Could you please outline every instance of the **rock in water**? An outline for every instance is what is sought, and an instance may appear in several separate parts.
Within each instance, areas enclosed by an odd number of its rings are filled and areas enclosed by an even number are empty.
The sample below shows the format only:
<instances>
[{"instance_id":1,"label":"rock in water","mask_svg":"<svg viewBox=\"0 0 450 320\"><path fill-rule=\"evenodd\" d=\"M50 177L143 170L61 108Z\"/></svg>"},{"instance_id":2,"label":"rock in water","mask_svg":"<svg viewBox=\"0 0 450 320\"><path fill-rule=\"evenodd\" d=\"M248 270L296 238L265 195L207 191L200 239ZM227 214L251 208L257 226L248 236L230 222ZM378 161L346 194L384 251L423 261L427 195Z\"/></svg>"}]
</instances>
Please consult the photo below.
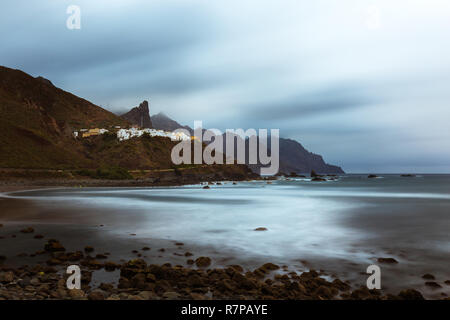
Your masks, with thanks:
<instances>
[{"instance_id":1,"label":"rock in water","mask_svg":"<svg viewBox=\"0 0 450 320\"><path fill-rule=\"evenodd\" d=\"M267 231L268 229L264 227L259 227L255 229L253 230L255 231Z\"/></svg>"},{"instance_id":2,"label":"rock in water","mask_svg":"<svg viewBox=\"0 0 450 320\"><path fill-rule=\"evenodd\" d=\"M378 262L381 263L385 263L396 264L399 262L393 258L378 258Z\"/></svg>"},{"instance_id":3,"label":"rock in water","mask_svg":"<svg viewBox=\"0 0 450 320\"><path fill-rule=\"evenodd\" d=\"M199 257L199 258L195 260L196 265L201 268L206 267L208 267L211 263L211 259L208 257Z\"/></svg>"},{"instance_id":4,"label":"rock in water","mask_svg":"<svg viewBox=\"0 0 450 320\"><path fill-rule=\"evenodd\" d=\"M33 233L34 231L35 230L31 227L27 227L29 228L25 228L19 231L22 233Z\"/></svg>"},{"instance_id":5,"label":"rock in water","mask_svg":"<svg viewBox=\"0 0 450 320\"><path fill-rule=\"evenodd\" d=\"M148 101L144 100L139 106L132 109L127 113L123 114L121 117L126 120L127 120L133 124L138 126L141 128L153 128L149 112L149 105Z\"/></svg>"},{"instance_id":6,"label":"rock in water","mask_svg":"<svg viewBox=\"0 0 450 320\"><path fill-rule=\"evenodd\" d=\"M404 290L399 293L399 297L405 300L425 300L421 293L420 292L413 289L406 289L408 290Z\"/></svg>"}]
</instances>

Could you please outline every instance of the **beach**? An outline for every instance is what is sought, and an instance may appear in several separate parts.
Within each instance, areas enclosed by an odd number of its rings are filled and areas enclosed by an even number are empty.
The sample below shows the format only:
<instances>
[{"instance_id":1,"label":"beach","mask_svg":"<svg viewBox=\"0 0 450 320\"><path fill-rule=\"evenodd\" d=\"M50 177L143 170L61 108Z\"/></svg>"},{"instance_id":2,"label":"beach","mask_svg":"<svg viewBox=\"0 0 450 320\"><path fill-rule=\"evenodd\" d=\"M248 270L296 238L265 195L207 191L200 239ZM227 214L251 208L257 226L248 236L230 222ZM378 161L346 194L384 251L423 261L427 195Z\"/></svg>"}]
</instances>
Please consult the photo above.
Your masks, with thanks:
<instances>
[{"instance_id":1,"label":"beach","mask_svg":"<svg viewBox=\"0 0 450 320\"><path fill-rule=\"evenodd\" d=\"M438 299L446 298L449 293L448 252L448 194L442 192L448 184L448 176L433 176L412 178L388 177L369 182L364 176L347 176L335 181L314 183L306 179L242 182L234 184L230 181L211 185L209 191L196 184L179 187L131 188L55 188L8 193L0 200L0 212L2 255L7 257L2 266L17 268L25 264L47 266L53 253L37 254L49 239L57 239L68 252L82 251L85 255L81 261L101 255L97 262L104 265L106 261L122 265L133 259L142 259L146 264L179 266L188 270L202 270L194 262L201 257L208 257L210 262L204 271L239 265L243 274L257 270L266 263L276 264L278 268L270 271L265 277L300 276L313 270L319 278L331 282L337 280L348 285L350 292L365 286L368 275L365 271L370 264L380 265L382 272L382 289L377 297L395 295L404 290L411 289L418 290L425 298ZM103 267L94 272L90 286L94 288L102 283L119 284L119 272L105 272ZM349 298L344 291L328 298ZM63 258L57 266L61 268L70 262ZM95 248L91 255L84 252L86 246ZM24 228L33 228L33 232L21 233ZM312 290L306 297L318 297Z\"/></svg>"}]
</instances>

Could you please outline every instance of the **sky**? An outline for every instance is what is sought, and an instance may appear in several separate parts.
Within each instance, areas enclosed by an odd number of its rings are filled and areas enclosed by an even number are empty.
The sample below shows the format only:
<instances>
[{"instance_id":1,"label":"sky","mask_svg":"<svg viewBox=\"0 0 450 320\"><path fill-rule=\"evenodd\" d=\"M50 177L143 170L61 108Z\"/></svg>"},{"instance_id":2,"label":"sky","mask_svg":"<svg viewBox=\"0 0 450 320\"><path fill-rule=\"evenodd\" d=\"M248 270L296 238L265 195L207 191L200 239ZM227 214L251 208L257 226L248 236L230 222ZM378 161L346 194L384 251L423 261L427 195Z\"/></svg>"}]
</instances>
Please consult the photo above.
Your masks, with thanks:
<instances>
[{"instance_id":1,"label":"sky","mask_svg":"<svg viewBox=\"0 0 450 320\"><path fill-rule=\"evenodd\" d=\"M116 113L124 113L144 100L149 100L151 114L163 112L180 123L193 126L194 120L202 120L204 128L233 129L279 129L282 137L296 139L312 152L322 154L326 162L340 166L347 172L410 173L450 173L450 0L314 0L152 0L148 1L126 0L2 0L0 6L0 65L22 70L34 76L44 76L57 86ZM80 29L67 29L67 7L77 5L81 12Z\"/></svg>"}]
</instances>

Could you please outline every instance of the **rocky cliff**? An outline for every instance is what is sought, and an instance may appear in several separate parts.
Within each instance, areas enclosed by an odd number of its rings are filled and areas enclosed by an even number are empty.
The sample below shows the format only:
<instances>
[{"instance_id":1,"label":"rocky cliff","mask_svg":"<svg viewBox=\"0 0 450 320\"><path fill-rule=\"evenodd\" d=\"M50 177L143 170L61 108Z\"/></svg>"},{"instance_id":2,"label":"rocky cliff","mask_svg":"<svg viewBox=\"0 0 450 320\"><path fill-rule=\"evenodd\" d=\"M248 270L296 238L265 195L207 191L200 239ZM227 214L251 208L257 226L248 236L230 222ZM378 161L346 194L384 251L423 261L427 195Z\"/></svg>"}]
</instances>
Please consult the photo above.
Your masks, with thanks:
<instances>
[{"instance_id":1,"label":"rocky cliff","mask_svg":"<svg viewBox=\"0 0 450 320\"><path fill-rule=\"evenodd\" d=\"M153 128L152 121L150 117L149 109L149 105L148 101L145 100L137 107L132 108L130 111L120 116L124 119L135 125L139 126L141 128Z\"/></svg>"}]
</instances>

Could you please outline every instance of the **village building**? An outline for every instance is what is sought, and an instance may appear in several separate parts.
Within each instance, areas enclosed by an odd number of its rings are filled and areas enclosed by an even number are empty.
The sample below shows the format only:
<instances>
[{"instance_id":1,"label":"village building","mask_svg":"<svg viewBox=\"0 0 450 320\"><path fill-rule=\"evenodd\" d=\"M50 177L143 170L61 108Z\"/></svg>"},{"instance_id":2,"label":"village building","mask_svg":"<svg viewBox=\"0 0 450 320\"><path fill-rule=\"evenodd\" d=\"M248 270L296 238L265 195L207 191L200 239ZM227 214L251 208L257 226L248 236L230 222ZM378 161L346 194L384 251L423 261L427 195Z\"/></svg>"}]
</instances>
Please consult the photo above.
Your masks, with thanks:
<instances>
[{"instance_id":1,"label":"village building","mask_svg":"<svg viewBox=\"0 0 450 320\"><path fill-rule=\"evenodd\" d=\"M180 132L174 132L152 129L140 129L134 126L129 129L119 129L117 132L117 137L119 141L128 140L135 137L140 137L145 134L148 134L153 137L156 136L165 137L169 138L173 141L184 141L192 139L192 138L184 133ZM98 128L92 129L80 129L78 133L78 131L73 132L74 137L78 138L80 132L82 138L101 135L110 132L106 129Z\"/></svg>"}]
</instances>

